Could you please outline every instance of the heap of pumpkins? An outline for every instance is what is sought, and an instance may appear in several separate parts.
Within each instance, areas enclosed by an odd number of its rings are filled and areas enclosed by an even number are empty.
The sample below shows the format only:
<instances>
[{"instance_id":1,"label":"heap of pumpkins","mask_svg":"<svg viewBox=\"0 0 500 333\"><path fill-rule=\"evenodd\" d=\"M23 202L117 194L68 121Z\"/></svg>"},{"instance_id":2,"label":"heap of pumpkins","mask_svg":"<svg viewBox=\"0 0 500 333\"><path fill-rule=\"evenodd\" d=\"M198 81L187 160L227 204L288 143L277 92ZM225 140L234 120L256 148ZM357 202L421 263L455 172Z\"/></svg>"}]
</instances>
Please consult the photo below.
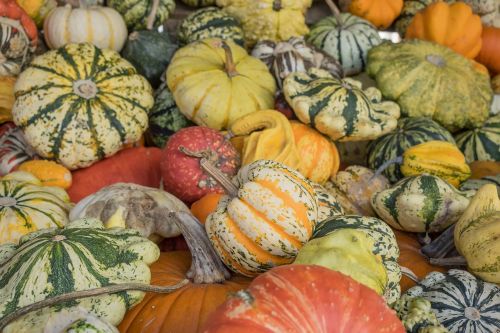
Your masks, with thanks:
<instances>
[{"instance_id":1,"label":"heap of pumpkins","mask_svg":"<svg viewBox=\"0 0 500 333\"><path fill-rule=\"evenodd\" d=\"M181 0L192 9L174 31L166 31L164 23L174 19L175 0L0 0L0 332L200 333L247 332L333 333L338 332L494 332L500 325L500 7L496 0L327 0L313 4L313 0ZM329 7L332 14L308 25L306 14L312 5Z\"/></svg>"}]
</instances>

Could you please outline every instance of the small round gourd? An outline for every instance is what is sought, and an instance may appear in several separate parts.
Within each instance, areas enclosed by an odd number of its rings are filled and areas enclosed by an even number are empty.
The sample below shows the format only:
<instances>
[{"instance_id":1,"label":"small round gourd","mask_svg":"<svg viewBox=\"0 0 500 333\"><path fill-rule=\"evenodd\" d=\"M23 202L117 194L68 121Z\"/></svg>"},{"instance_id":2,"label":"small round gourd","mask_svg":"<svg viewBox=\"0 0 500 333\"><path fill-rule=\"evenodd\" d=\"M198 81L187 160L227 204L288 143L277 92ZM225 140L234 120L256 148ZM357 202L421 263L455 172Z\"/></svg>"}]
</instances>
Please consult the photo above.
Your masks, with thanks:
<instances>
[{"instance_id":1,"label":"small round gourd","mask_svg":"<svg viewBox=\"0 0 500 333\"><path fill-rule=\"evenodd\" d=\"M175 0L108 0L107 5L117 10L123 17L129 30L132 31L136 31L144 29L147 27L156 28L160 26L168 19L175 9Z\"/></svg>"},{"instance_id":2,"label":"small round gourd","mask_svg":"<svg viewBox=\"0 0 500 333\"><path fill-rule=\"evenodd\" d=\"M352 14L360 17L370 22L380 29L387 29L399 15L401 13L403 6L403 0L340 0L341 8L346 9Z\"/></svg>"}]
</instances>

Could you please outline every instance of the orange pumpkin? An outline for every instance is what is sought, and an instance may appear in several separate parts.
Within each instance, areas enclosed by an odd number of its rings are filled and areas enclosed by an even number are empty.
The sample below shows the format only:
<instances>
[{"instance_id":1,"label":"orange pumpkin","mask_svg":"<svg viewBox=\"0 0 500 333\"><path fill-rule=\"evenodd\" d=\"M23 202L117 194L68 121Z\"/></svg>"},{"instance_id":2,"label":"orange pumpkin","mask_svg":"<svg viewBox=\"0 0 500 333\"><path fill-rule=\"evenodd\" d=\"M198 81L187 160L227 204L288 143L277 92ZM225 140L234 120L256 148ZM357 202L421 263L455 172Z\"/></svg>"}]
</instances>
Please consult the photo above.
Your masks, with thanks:
<instances>
[{"instance_id":1,"label":"orange pumpkin","mask_svg":"<svg viewBox=\"0 0 500 333\"><path fill-rule=\"evenodd\" d=\"M478 55L481 49L482 43L481 37L482 29L481 18L477 15L473 14L471 7L463 2L457 2L450 5L442 1L438 1L430 5L415 15L406 32L405 38L409 39L416 38L435 42L439 44L447 46L455 51L468 58L473 59Z\"/></svg>"},{"instance_id":2,"label":"orange pumpkin","mask_svg":"<svg viewBox=\"0 0 500 333\"><path fill-rule=\"evenodd\" d=\"M14 85L16 81L16 77L10 77L6 76L4 77L0 77L0 124L12 120L11 110L14 103Z\"/></svg>"},{"instance_id":3,"label":"orange pumpkin","mask_svg":"<svg viewBox=\"0 0 500 333\"><path fill-rule=\"evenodd\" d=\"M301 164L298 170L306 177L314 182L322 184L326 182L331 177L335 176L340 167L340 160L338 151L334 143L309 126L296 121L290 121L299 155L301 159Z\"/></svg>"},{"instance_id":4,"label":"orange pumpkin","mask_svg":"<svg viewBox=\"0 0 500 333\"><path fill-rule=\"evenodd\" d=\"M482 46L476 60L487 67L494 75L500 73L500 28L491 26L483 26L482 33Z\"/></svg>"},{"instance_id":5,"label":"orange pumpkin","mask_svg":"<svg viewBox=\"0 0 500 333\"><path fill-rule=\"evenodd\" d=\"M204 224L208 216L216 209L220 199L223 197L223 194L215 193L208 193L203 197L199 200L193 203L191 207L191 211L194 216L203 224Z\"/></svg>"},{"instance_id":6,"label":"orange pumpkin","mask_svg":"<svg viewBox=\"0 0 500 333\"><path fill-rule=\"evenodd\" d=\"M403 0L349 0L348 3L348 11L353 14L369 21L378 28L383 29L388 28L401 13L403 6Z\"/></svg>"},{"instance_id":7,"label":"orange pumpkin","mask_svg":"<svg viewBox=\"0 0 500 333\"><path fill-rule=\"evenodd\" d=\"M18 167L17 171L23 171L28 172L32 174L40 180L44 186L53 186L60 187L64 189L68 189L72 183L72 175L70 171L65 167L55 162L47 160L31 160L23 163Z\"/></svg>"}]
</instances>

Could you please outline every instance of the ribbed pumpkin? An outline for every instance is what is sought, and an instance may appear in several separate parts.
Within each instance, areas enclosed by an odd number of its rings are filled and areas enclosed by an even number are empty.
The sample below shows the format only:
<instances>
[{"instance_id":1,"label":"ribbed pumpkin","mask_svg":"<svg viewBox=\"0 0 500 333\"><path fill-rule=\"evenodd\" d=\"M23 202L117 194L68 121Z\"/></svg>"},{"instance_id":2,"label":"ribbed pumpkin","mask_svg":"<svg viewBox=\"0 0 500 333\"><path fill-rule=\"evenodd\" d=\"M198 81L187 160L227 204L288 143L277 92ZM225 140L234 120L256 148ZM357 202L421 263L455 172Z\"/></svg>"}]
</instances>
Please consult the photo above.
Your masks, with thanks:
<instances>
[{"instance_id":1,"label":"ribbed pumpkin","mask_svg":"<svg viewBox=\"0 0 500 333\"><path fill-rule=\"evenodd\" d=\"M404 0L403 7L400 15L395 22L394 26L396 30L400 35L400 36L404 37L406 30L408 26L411 22L416 13L424 9L429 5L440 0ZM443 0L448 3L453 3L455 0Z\"/></svg>"},{"instance_id":2,"label":"ribbed pumpkin","mask_svg":"<svg viewBox=\"0 0 500 333\"><path fill-rule=\"evenodd\" d=\"M39 28L43 27L43 22L45 18L49 13L53 9L57 6L57 0L15 0L19 5L34 21Z\"/></svg>"},{"instance_id":3,"label":"ribbed pumpkin","mask_svg":"<svg viewBox=\"0 0 500 333\"><path fill-rule=\"evenodd\" d=\"M3 278L0 282L0 296L3 301L0 307L0 316L4 316L21 307L58 295L106 286L111 284L140 283L149 284L151 276L148 266L159 258L159 249L155 244L140 236L135 231L118 228L105 230L100 221L93 219L83 219L71 222L64 229L46 229L23 236L18 245L7 244L0 247L0 273ZM104 295L63 303L53 307L47 307L29 314L12 323L3 330L4 333L24 332L29 333L40 333L51 313L57 312L64 308L81 307L116 326L121 321L126 311L143 299L145 293L137 291L128 291L120 293Z\"/></svg>"},{"instance_id":4,"label":"ribbed pumpkin","mask_svg":"<svg viewBox=\"0 0 500 333\"><path fill-rule=\"evenodd\" d=\"M455 245L459 253L463 255L467 261L468 270L485 281L500 284L500 263L498 259L500 256L500 249L498 242L500 235L500 201L498 191L496 186L492 184L487 184L479 189L455 227L454 236Z\"/></svg>"},{"instance_id":5,"label":"ribbed pumpkin","mask_svg":"<svg viewBox=\"0 0 500 333\"><path fill-rule=\"evenodd\" d=\"M12 123L8 122L0 126L0 176L5 175L12 171L22 163L25 161L36 158L36 154L30 146L25 141L22 131Z\"/></svg>"},{"instance_id":6,"label":"ribbed pumpkin","mask_svg":"<svg viewBox=\"0 0 500 333\"><path fill-rule=\"evenodd\" d=\"M133 66L112 50L100 49L90 44L68 44L67 46L46 53L34 59L18 78L15 88L16 101L12 110L15 123L23 129L26 139L42 157L56 160L70 169L85 167L120 150L124 144L138 141L148 124L148 113L154 103L151 86L143 77L137 74Z\"/></svg>"},{"instance_id":7,"label":"ribbed pumpkin","mask_svg":"<svg viewBox=\"0 0 500 333\"><path fill-rule=\"evenodd\" d=\"M131 30L141 30L149 26L156 28L163 24L175 10L175 0L108 0L107 5L117 10L124 18L128 28Z\"/></svg>"},{"instance_id":8,"label":"ribbed pumpkin","mask_svg":"<svg viewBox=\"0 0 500 333\"><path fill-rule=\"evenodd\" d=\"M46 160L33 160L31 161L27 161L19 165L17 169L19 171L23 171L28 172L32 174L39 179L44 186L56 186L61 188L66 189L70 187L72 182L72 177L71 173L68 169L61 165L55 162Z\"/></svg>"},{"instance_id":9,"label":"ribbed pumpkin","mask_svg":"<svg viewBox=\"0 0 500 333\"><path fill-rule=\"evenodd\" d=\"M291 37L300 36L307 34L309 30L305 21L305 15L307 10L312 4L312 0L290 0L286 1L278 0L255 0L251 1L231 0L216 0L216 3L219 7L223 7L225 11L239 20L242 24L248 46L252 46L257 42L261 40L269 40L278 41L287 40Z\"/></svg>"},{"instance_id":10,"label":"ribbed pumpkin","mask_svg":"<svg viewBox=\"0 0 500 333\"><path fill-rule=\"evenodd\" d=\"M291 263L302 246L311 236L318 217L318 204L313 185L299 173L277 162L266 160L260 160L241 168L236 179L238 186L232 185L228 178L224 183L229 195L223 197L220 201L216 211L208 217L205 226L211 242L224 263L232 270L246 276L253 276L266 271L275 266Z\"/></svg>"},{"instance_id":11,"label":"ribbed pumpkin","mask_svg":"<svg viewBox=\"0 0 500 333\"><path fill-rule=\"evenodd\" d=\"M371 142L369 147L368 156L368 166L373 169L379 168L382 164L403 154L405 150L415 145L429 141L437 140L455 143L452 135L445 129L431 119L423 117L410 118L401 118L395 130ZM384 174L391 182L395 182L403 178L399 164L394 164L384 170Z\"/></svg>"},{"instance_id":12,"label":"ribbed pumpkin","mask_svg":"<svg viewBox=\"0 0 500 333\"><path fill-rule=\"evenodd\" d=\"M348 78L342 80L333 77L329 72L311 67L307 73L294 72L285 79L283 91L288 102L301 122L310 125L333 140L346 141L358 141L374 139L395 129L397 125L397 120L400 116L399 107L396 103L388 101L382 101L381 91L373 87L363 90L361 82Z\"/></svg>"},{"instance_id":13,"label":"ribbed pumpkin","mask_svg":"<svg viewBox=\"0 0 500 333\"><path fill-rule=\"evenodd\" d=\"M484 65L494 74L500 74L500 27L498 27L483 25L481 38L482 40L482 46L476 60Z\"/></svg>"},{"instance_id":14,"label":"ribbed pumpkin","mask_svg":"<svg viewBox=\"0 0 500 333\"><path fill-rule=\"evenodd\" d=\"M403 7L403 0L339 0L342 7L347 9L352 14L358 16L370 22L380 29L384 29L388 28L401 12Z\"/></svg>"},{"instance_id":15,"label":"ribbed pumpkin","mask_svg":"<svg viewBox=\"0 0 500 333\"><path fill-rule=\"evenodd\" d=\"M47 46L52 49L56 49L70 43L81 43L88 42L100 48L108 48L119 52L124 46L127 36L127 29L124 20L120 14L112 8L97 6L85 6L73 9L69 4L63 7L57 7L48 14L44 21L44 35ZM81 4L95 2L90 0L82 0Z\"/></svg>"},{"instance_id":16,"label":"ribbed pumpkin","mask_svg":"<svg viewBox=\"0 0 500 333\"><path fill-rule=\"evenodd\" d=\"M0 76L0 124L8 121L12 121L12 116L11 112L14 101L14 86L16 79L15 77L5 76Z\"/></svg>"},{"instance_id":17,"label":"ribbed pumpkin","mask_svg":"<svg viewBox=\"0 0 500 333\"><path fill-rule=\"evenodd\" d=\"M29 173L18 171L9 174L0 179L0 244L9 243L16 243L20 237L28 233L46 228L62 227L68 223L68 215L71 205L67 194L62 188L44 186L36 177Z\"/></svg>"},{"instance_id":18,"label":"ribbed pumpkin","mask_svg":"<svg viewBox=\"0 0 500 333\"><path fill-rule=\"evenodd\" d=\"M259 60L248 55L246 51L231 40L225 41L218 39L207 39L187 45L178 50L167 69L167 83L181 112L189 119L200 125L219 130L225 128L236 119L251 112L272 108L274 104L274 94L276 90L276 85L274 79L264 64Z\"/></svg>"},{"instance_id":19,"label":"ribbed pumpkin","mask_svg":"<svg viewBox=\"0 0 500 333\"><path fill-rule=\"evenodd\" d=\"M488 76L474 69L470 61L454 52L448 48L431 42L419 40L412 40L396 44L386 43L369 50L367 71L369 75L375 78L378 87L386 98L396 101L400 105L402 114L411 117L430 117L452 132L462 129L481 125L488 117L492 94ZM463 96L470 96L465 100Z\"/></svg>"},{"instance_id":20,"label":"ribbed pumpkin","mask_svg":"<svg viewBox=\"0 0 500 333\"><path fill-rule=\"evenodd\" d=\"M180 24L178 30L178 38L181 44L187 44L204 39L211 38L219 38L225 40L232 40L237 44L241 46L245 45L244 33L240 23L236 18L228 14L224 11L216 7L208 7L196 11L187 16Z\"/></svg>"},{"instance_id":21,"label":"ribbed pumpkin","mask_svg":"<svg viewBox=\"0 0 500 333\"><path fill-rule=\"evenodd\" d=\"M457 2L449 5L442 1L438 1L428 6L422 11L417 13L406 30L405 38L410 39L414 38L432 41L450 48L462 55L468 58L472 59L476 57L481 49L482 41L481 36L482 30L482 26L480 17L473 14L471 7L462 2ZM439 22L438 26L435 22Z\"/></svg>"},{"instance_id":22,"label":"ribbed pumpkin","mask_svg":"<svg viewBox=\"0 0 500 333\"><path fill-rule=\"evenodd\" d=\"M334 143L313 129L308 126L296 121L290 122L294 136L296 145L300 158L300 164L299 171L305 176L312 181L321 184L327 181L331 177L335 176L340 166L340 159L338 151Z\"/></svg>"},{"instance_id":23,"label":"ribbed pumpkin","mask_svg":"<svg viewBox=\"0 0 500 333\"><path fill-rule=\"evenodd\" d=\"M465 156L467 162L470 163L474 161L500 161L500 115L496 115L488 119L481 127L463 132L459 134L455 137L458 146Z\"/></svg>"}]
</instances>

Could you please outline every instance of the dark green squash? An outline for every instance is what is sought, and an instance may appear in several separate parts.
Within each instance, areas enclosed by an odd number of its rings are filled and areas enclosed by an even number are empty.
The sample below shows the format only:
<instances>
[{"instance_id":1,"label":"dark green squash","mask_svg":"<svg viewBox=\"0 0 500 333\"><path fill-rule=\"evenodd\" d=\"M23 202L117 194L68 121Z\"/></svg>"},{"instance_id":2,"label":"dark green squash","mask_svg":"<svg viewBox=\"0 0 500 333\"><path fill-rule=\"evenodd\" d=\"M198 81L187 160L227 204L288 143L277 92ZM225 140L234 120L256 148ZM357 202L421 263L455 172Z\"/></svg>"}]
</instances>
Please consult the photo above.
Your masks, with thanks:
<instances>
[{"instance_id":1,"label":"dark green squash","mask_svg":"<svg viewBox=\"0 0 500 333\"><path fill-rule=\"evenodd\" d=\"M455 137L458 147L464 154L468 163L475 161L500 161L500 115L496 115L491 117L480 127L462 132Z\"/></svg>"},{"instance_id":2,"label":"dark green squash","mask_svg":"<svg viewBox=\"0 0 500 333\"><path fill-rule=\"evenodd\" d=\"M172 42L167 34L152 30L142 30L133 32L129 35L128 39L122 52L122 56L131 63L137 69L138 73L146 77L153 87L158 87L160 84L160 80L178 46Z\"/></svg>"}]
</instances>

